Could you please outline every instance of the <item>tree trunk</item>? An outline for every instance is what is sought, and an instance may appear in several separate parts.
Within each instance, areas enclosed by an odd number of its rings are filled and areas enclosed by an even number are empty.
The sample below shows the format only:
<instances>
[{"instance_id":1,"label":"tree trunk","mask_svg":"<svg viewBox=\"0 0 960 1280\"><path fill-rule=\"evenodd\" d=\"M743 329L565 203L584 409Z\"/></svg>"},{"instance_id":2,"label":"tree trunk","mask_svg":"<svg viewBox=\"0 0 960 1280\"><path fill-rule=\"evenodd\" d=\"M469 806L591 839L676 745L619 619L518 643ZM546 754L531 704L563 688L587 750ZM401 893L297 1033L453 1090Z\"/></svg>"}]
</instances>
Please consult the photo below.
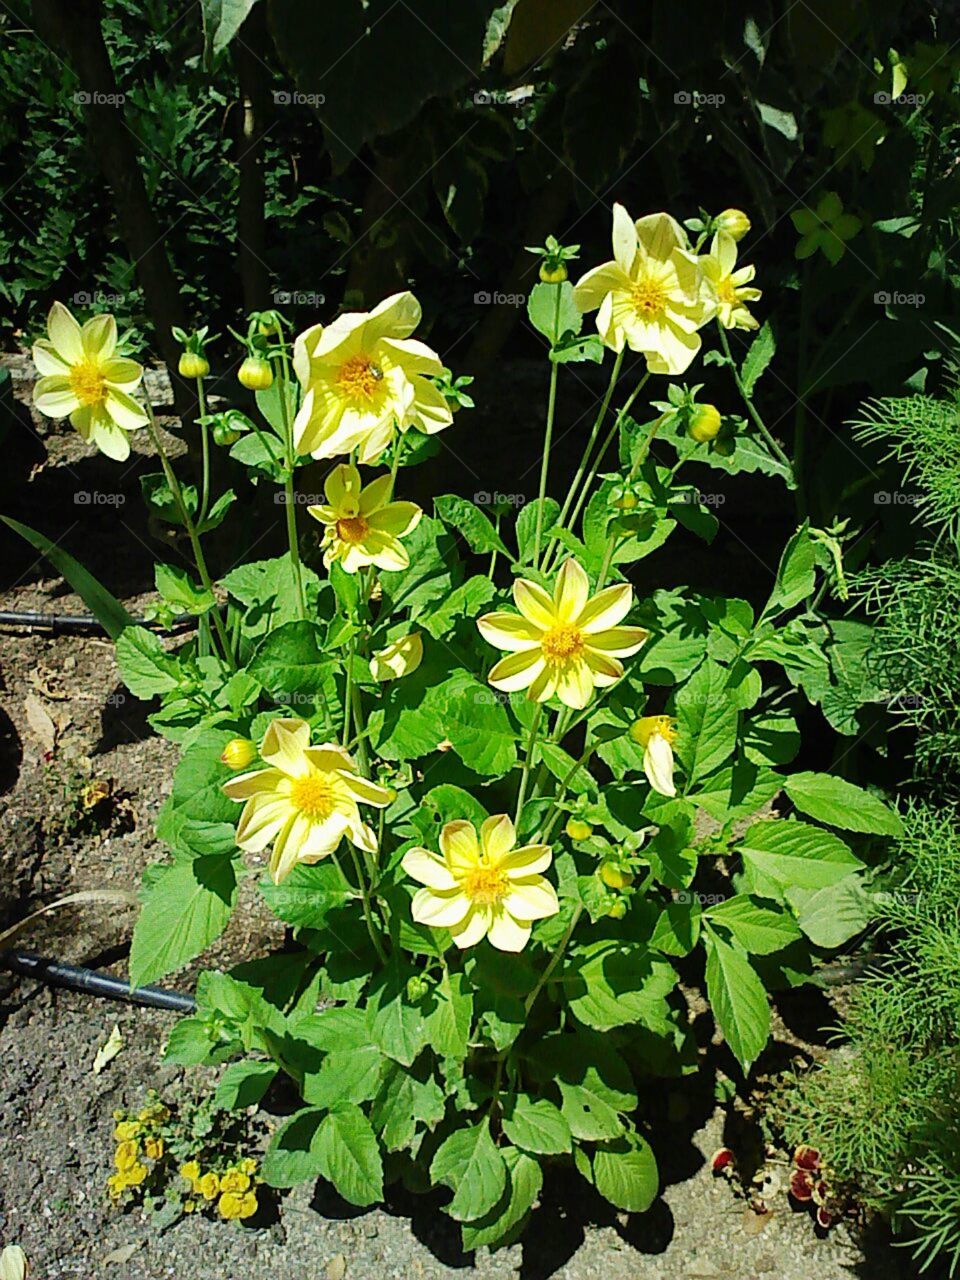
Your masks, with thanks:
<instances>
[{"instance_id":1,"label":"tree trunk","mask_svg":"<svg viewBox=\"0 0 960 1280\"><path fill-rule=\"evenodd\" d=\"M272 305L269 284L269 272L265 261L266 247L264 208L265 204L265 187L262 158L264 138L267 126L267 85L261 56L268 43L264 5L257 4L251 11L234 43L240 95L240 124L237 143L237 161L239 172L238 213L238 235L240 270L245 310L250 311L267 309Z\"/></svg>"},{"instance_id":2,"label":"tree trunk","mask_svg":"<svg viewBox=\"0 0 960 1280\"><path fill-rule=\"evenodd\" d=\"M150 205L140 168L137 140L126 122L123 105L102 31L101 0L34 0L33 11L39 37L63 53L79 80L90 138L106 181L112 191L121 236L132 259L156 333L157 346L169 369L178 411L183 412L193 399L176 372L180 348L170 333L173 325L187 327L186 314L164 244L164 236Z\"/></svg>"}]
</instances>

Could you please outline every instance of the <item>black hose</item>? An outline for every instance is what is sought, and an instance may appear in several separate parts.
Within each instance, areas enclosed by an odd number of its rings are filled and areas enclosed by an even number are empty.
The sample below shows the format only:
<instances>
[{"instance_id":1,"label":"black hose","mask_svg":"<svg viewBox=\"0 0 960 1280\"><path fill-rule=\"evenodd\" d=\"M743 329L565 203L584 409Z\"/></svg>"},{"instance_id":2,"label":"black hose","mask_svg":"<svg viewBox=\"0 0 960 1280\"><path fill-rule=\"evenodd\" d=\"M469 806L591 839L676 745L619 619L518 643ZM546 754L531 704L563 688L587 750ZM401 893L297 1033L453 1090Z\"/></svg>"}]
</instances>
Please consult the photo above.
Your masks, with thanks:
<instances>
[{"instance_id":1,"label":"black hose","mask_svg":"<svg viewBox=\"0 0 960 1280\"><path fill-rule=\"evenodd\" d=\"M10 950L0 954L0 964L15 973L54 985L89 994L182 1013L193 1013L196 1008L195 998L187 994L151 986L131 988L125 980L96 970L64 964L24 951Z\"/></svg>"},{"instance_id":2,"label":"black hose","mask_svg":"<svg viewBox=\"0 0 960 1280\"><path fill-rule=\"evenodd\" d=\"M36 611L9 611L0 611L0 625L8 625L28 628L45 629L55 631L79 631L83 630L98 631L106 634L106 629L95 616L88 614L52 614ZM169 627L161 627L155 622L142 617L132 617L133 624L165 631L179 630L196 624L196 616L188 613L175 615Z\"/></svg>"}]
</instances>

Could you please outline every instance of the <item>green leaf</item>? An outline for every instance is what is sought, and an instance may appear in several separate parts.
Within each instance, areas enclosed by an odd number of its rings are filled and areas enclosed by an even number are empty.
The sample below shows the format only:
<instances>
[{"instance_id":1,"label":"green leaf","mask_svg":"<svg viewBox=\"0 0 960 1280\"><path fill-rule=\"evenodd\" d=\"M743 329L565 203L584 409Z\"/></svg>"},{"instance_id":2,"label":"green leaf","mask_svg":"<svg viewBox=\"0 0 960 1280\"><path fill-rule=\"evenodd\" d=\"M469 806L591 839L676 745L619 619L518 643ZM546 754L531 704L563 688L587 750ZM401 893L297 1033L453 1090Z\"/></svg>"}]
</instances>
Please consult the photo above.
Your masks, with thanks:
<instances>
[{"instance_id":1,"label":"green leaf","mask_svg":"<svg viewBox=\"0 0 960 1280\"><path fill-rule=\"evenodd\" d=\"M315 1180L323 1171L318 1150L321 1124L324 1113L320 1108L304 1108L295 1113L283 1122L274 1134L264 1158L261 1171L265 1182L275 1188L288 1188L307 1181Z\"/></svg>"},{"instance_id":2,"label":"green leaf","mask_svg":"<svg viewBox=\"0 0 960 1280\"><path fill-rule=\"evenodd\" d=\"M843 779L826 774L805 772L792 775L783 780L784 790L798 809L818 821L850 831L898 837L905 833L899 814L875 795Z\"/></svg>"},{"instance_id":3,"label":"green leaf","mask_svg":"<svg viewBox=\"0 0 960 1280\"><path fill-rule=\"evenodd\" d=\"M786 764L795 758L800 748L801 738L796 722L791 715L771 713L748 718L744 738L744 754L747 760L757 766Z\"/></svg>"},{"instance_id":4,"label":"green leaf","mask_svg":"<svg viewBox=\"0 0 960 1280\"><path fill-rule=\"evenodd\" d=\"M188 861L179 861L165 868L145 886L141 894L143 906L134 931L130 956L130 986L147 984L180 968L198 955L224 931L236 900L237 886L235 863L231 857L211 856Z\"/></svg>"},{"instance_id":5,"label":"green leaf","mask_svg":"<svg viewBox=\"0 0 960 1280\"><path fill-rule=\"evenodd\" d=\"M618 1026L636 1023L655 1031L666 1029L667 999L676 985L676 975L673 966L638 945L614 940L604 940L585 947L563 967L563 992L571 1011L578 1020L596 1030L605 1031Z\"/></svg>"},{"instance_id":6,"label":"green leaf","mask_svg":"<svg viewBox=\"0 0 960 1280\"><path fill-rule=\"evenodd\" d=\"M842 946L866 928L870 919L870 903L858 875L848 875L845 879L817 890L795 888L787 890L785 896L796 913L798 926L815 946L833 950Z\"/></svg>"},{"instance_id":7,"label":"green leaf","mask_svg":"<svg viewBox=\"0 0 960 1280\"><path fill-rule=\"evenodd\" d=\"M795 888L816 890L842 880L861 865L846 844L832 833L799 821L774 819L755 822L740 839L739 844L746 871L755 873L756 884L748 886L762 893L768 883L781 892Z\"/></svg>"},{"instance_id":8,"label":"green leaf","mask_svg":"<svg viewBox=\"0 0 960 1280\"><path fill-rule=\"evenodd\" d=\"M323 1120L316 1135L315 1150L319 1171L349 1203L366 1207L383 1199L383 1167L377 1140L371 1125L359 1107L350 1105L332 1112Z\"/></svg>"},{"instance_id":9,"label":"green leaf","mask_svg":"<svg viewBox=\"0 0 960 1280\"><path fill-rule=\"evenodd\" d=\"M307 620L287 623L268 634L259 645L248 667L249 674L259 681L273 697L280 701L292 694L303 696L317 695L323 692L334 665L323 649L321 630L317 625Z\"/></svg>"},{"instance_id":10,"label":"green leaf","mask_svg":"<svg viewBox=\"0 0 960 1280\"><path fill-rule=\"evenodd\" d=\"M739 711L727 688L727 671L709 657L697 669L676 695L676 710L678 726L677 754L686 771L688 787L724 763L735 750Z\"/></svg>"},{"instance_id":11,"label":"green leaf","mask_svg":"<svg viewBox=\"0 0 960 1280\"><path fill-rule=\"evenodd\" d=\"M706 973L707 995L719 1028L732 1052L746 1073L765 1046L769 1035L770 1011L766 993L758 976L743 953L708 931Z\"/></svg>"},{"instance_id":12,"label":"green leaf","mask_svg":"<svg viewBox=\"0 0 960 1280\"><path fill-rule=\"evenodd\" d=\"M357 1104L372 1100L378 1094L386 1061L377 1045L367 1043L327 1053L317 1071L308 1071L304 1074L302 1086L303 1099L308 1104L328 1108L340 1107L346 1103ZM303 1027L297 1026L298 1035L303 1035Z\"/></svg>"},{"instance_id":13,"label":"green leaf","mask_svg":"<svg viewBox=\"0 0 960 1280\"><path fill-rule=\"evenodd\" d=\"M81 598L97 619L111 639L116 640L126 628L134 625L134 620L120 602L92 575L75 559L46 536L7 516L0 516L4 523L22 537L46 558Z\"/></svg>"},{"instance_id":14,"label":"green leaf","mask_svg":"<svg viewBox=\"0 0 960 1280\"><path fill-rule=\"evenodd\" d=\"M541 505L540 500L537 499L524 505L517 518L516 525L516 536L518 544L518 558L520 563L528 563L532 562L535 543L537 515ZM556 524L560 511L560 505L554 498L547 497L543 498L543 513L541 535L541 551L544 547L547 534Z\"/></svg>"},{"instance_id":15,"label":"green leaf","mask_svg":"<svg viewBox=\"0 0 960 1280\"><path fill-rule=\"evenodd\" d=\"M217 1087L214 1099L215 1106L228 1110L240 1110L259 1104L278 1072L278 1066L274 1063L249 1060L229 1064L224 1072Z\"/></svg>"},{"instance_id":16,"label":"green leaf","mask_svg":"<svg viewBox=\"0 0 960 1280\"><path fill-rule=\"evenodd\" d=\"M457 620L462 617L474 619L493 598L497 589L486 575L475 575L453 590L448 597L429 613L421 615L418 621L430 635L438 639L452 630Z\"/></svg>"},{"instance_id":17,"label":"green leaf","mask_svg":"<svg viewBox=\"0 0 960 1280\"><path fill-rule=\"evenodd\" d=\"M806 521L788 541L780 561L774 588L762 614L762 620L792 608L809 598L815 588L815 548L809 534L808 525Z\"/></svg>"},{"instance_id":18,"label":"green leaf","mask_svg":"<svg viewBox=\"0 0 960 1280\"><path fill-rule=\"evenodd\" d=\"M505 1163L491 1136L488 1118L484 1118L475 1125L456 1130L438 1148L430 1167L430 1176L434 1183L442 1183L454 1191L453 1199L445 1211L457 1221L469 1221L482 1217L497 1204L506 1187L507 1172Z\"/></svg>"},{"instance_id":19,"label":"green leaf","mask_svg":"<svg viewBox=\"0 0 960 1280\"><path fill-rule=\"evenodd\" d=\"M368 1027L371 1038L387 1056L409 1068L427 1042L427 1031L422 1009L409 1003L406 994L407 973L398 958L394 957L375 979L371 989L368 1006Z\"/></svg>"},{"instance_id":20,"label":"green leaf","mask_svg":"<svg viewBox=\"0 0 960 1280\"><path fill-rule=\"evenodd\" d=\"M125 685L135 697L147 700L178 688L183 678L179 661L165 651L161 642L156 635L139 626L127 626L116 639L116 657Z\"/></svg>"},{"instance_id":21,"label":"green leaf","mask_svg":"<svg viewBox=\"0 0 960 1280\"><path fill-rule=\"evenodd\" d=\"M197 733L184 752L175 770L169 810L165 809L158 823L158 835L173 844L179 842L179 832L185 821L194 819L202 822L228 822L234 826L240 811L240 807L223 793L223 784L235 774L220 758L228 742L237 735L229 730L206 728Z\"/></svg>"},{"instance_id":22,"label":"green leaf","mask_svg":"<svg viewBox=\"0 0 960 1280\"><path fill-rule=\"evenodd\" d=\"M428 1041L439 1056L463 1061L467 1055L473 1012L473 994L467 985L465 977L462 973L446 973L441 983L435 990L436 1006L429 1016L427 1022Z\"/></svg>"},{"instance_id":23,"label":"green leaf","mask_svg":"<svg viewBox=\"0 0 960 1280\"><path fill-rule=\"evenodd\" d=\"M157 564L154 569L156 587L166 603L181 611L191 613L198 616L208 611L216 604L212 593L197 586L185 570L169 565Z\"/></svg>"},{"instance_id":24,"label":"green leaf","mask_svg":"<svg viewBox=\"0 0 960 1280\"><path fill-rule=\"evenodd\" d=\"M257 0L201 0L206 57L208 62L211 54L215 55L224 50L237 34Z\"/></svg>"},{"instance_id":25,"label":"green leaf","mask_svg":"<svg viewBox=\"0 0 960 1280\"><path fill-rule=\"evenodd\" d=\"M440 521L424 516L403 543L410 558L409 567L401 571L383 571L380 576L384 596L381 612L396 615L400 609L409 609L412 619L433 601L445 601L462 574L454 538Z\"/></svg>"},{"instance_id":26,"label":"green leaf","mask_svg":"<svg viewBox=\"0 0 960 1280\"><path fill-rule=\"evenodd\" d=\"M432 1077L424 1082L397 1065L387 1078L371 1111L371 1118L381 1137L384 1147L389 1151L398 1151L411 1146L420 1122L432 1131L444 1117L445 1101L442 1090Z\"/></svg>"},{"instance_id":27,"label":"green leaf","mask_svg":"<svg viewBox=\"0 0 960 1280\"><path fill-rule=\"evenodd\" d=\"M625 1130L619 1114L632 1111L638 1104L631 1073L625 1062L602 1036L587 1032L555 1033L542 1037L531 1054L538 1079L556 1085L561 1095L561 1110L573 1136L585 1142L619 1137Z\"/></svg>"},{"instance_id":28,"label":"green leaf","mask_svg":"<svg viewBox=\"0 0 960 1280\"><path fill-rule=\"evenodd\" d=\"M545 1098L534 1099L529 1094L518 1094L506 1105L503 1120L503 1130L508 1139L517 1147L536 1154L555 1155L569 1152L572 1147L572 1138L569 1126L558 1108Z\"/></svg>"},{"instance_id":29,"label":"green leaf","mask_svg":"<svg viewBox=\"0 0 960 1280\"><path fill-rule=\"evenodd\" d=\"M260 883L260 890L267 905L278 918L294 926L315 929L322 928L331 912L356 899L359 895L345 880L339 868L332 862L310 866L298 864L278 886L266 875Z\"/></svg>"},{"instance_id":30,"label":"green leaf","mask_svg":"<svg viewBox=\"0 0 960 1280\"><path fill-rule=\"evenodd\" d=\"M527 299L528 316L533 327L554 345L566 334L579 335L583 322L583 314L575 304L573 287L568 280L559 284L539 283L535 284Z\"/></svg>"},{"instance_id":31,"label":"green leaf","mask_svg":"<svg viewBox=\"0 0 960 1280\"><path fill-rule=\"evenodd\" d=\"M512 1242L517 1239L542 1188L543 1174L537 1161L513 1147L506 1147L502 1153L507 1170L507 1187L498 1204L484 1217L462 1225L461 1231L464 1251L470 1251L484 1246L495 1248Z\"/></svg>"},{"instance_id":32,"label":"green leaf","mask_svg":"<svg viewBox=\"0 0 960 1280\"><path fill-rule=\"evenodd\" d=\"M751 395L757 382L770 363L776 351L776 339L768 319L754 337L742 365L740 375L746 394Z\"/></svg>"},{"instance_id":33,"label":"green leaf","mask_svg":"<svg viewBox=\"0 0 960 1280\"><path fill-rule=\"evenodd\" d=\"M435 497L434 504L438 516L464 538L471 550L479 554L487 554L495 551L509 558L510 554L488 516L472 502L460 496L448 494Z\"/></svg>"},{"instance_id":34,"label":"green leaf","mask_svg":"<svg viewBox=\"0 0 960 1280\"><path fill-rule=\"evenodd\" d=\"M721 925L731 933L735 941L749 954L765 955L777 951L797 940L801 935L796 923L787 912L763 906L757 898L744 894L739 894L720 903L706 907L705 914L712 925Z\"/></svg>"},{"instance_id":35,"label":"green leaf","mask_svg":"<svg viewBox=\"0 0 960 1280\"><path fill-rule=\"evenodd\" d=\"M656 1197L659 1187L659 1177L656 1161L648 1142L638 1134L631 1132L616 1141L598 1146L593 1157L592 1169L595 1186L602 1196L617 1208L634 1213L647 1212Z\"/></svg>"}]
</instances>

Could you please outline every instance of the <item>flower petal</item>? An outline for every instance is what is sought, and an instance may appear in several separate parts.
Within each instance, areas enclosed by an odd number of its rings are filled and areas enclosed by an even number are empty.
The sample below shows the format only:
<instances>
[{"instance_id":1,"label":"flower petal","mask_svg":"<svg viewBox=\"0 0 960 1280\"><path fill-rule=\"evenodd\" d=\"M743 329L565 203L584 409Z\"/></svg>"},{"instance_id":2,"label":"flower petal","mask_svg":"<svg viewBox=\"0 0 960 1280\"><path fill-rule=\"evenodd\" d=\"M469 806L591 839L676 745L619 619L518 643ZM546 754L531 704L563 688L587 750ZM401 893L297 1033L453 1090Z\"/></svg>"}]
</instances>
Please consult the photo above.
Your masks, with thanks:
<instances>
[{"instance_id":1,"label":"flower petal","mask_svg":"<svg viewBox=\"0 0 960 1280\"><path fill-rule=\"evenodd\" d=\"M628 276L632 274L638 246L638 234L637 227L623 205L615 203L613 209L612 238L614 257L617 264Z\"/></svg>"},{"instance_id":2,"label":"flower petal","mask_svg":"<svg viewBox=\"0 0 960 1280\"><path fill-rule=\"evenodd\" d=\"M277 768L289 776L298 777L309 771L309 762L304 753L310 742L310 728L306 722L298 718L279 718L271 722L264 736L260 750L261 759Z\"/></svg>"},{"instance_id":3,"label":"flower petal","mask_svg":"<svg viewBox=\"0 0 960 1280\"><path fill-rule=\"evenodd\" d=\"M561 567L555 583L553 600L557 620L562 623L574 623L584 610L589 596L589 580L585 571L573 557L567 559Z\"/></svg>"},{"instance_id":4,"label":"flower petal","mask_svg":"<svg viewBox=\"0 0 960 1280\"><path fill-rule=\"evenodd\" d=\"M406 873L421 884L439 890L451 890L456 888L458 883L446 864L438 855L420 847L413 847L405 853L401 865Z\"/></svg>"},{"instance_id":5,"label":"flower petal","mask_svg":"<svg viewBox=\"0 0 960 1280\"><path fill-rule=\"evenodd\" d=\"M324 490L328 503L339 519L351 519L356 517L360 511L361 495L361 479L358 469L350 464L340 464L332 469L324 481Z\"/></svg>"},{"instance_id":6,"label":"flower petal","mask_svg":"<svg viewBox=\"0 0 960 1280\"><path fill-rule=\"evenodd\" d=\"M139 384L143 375L142 366L132 359L117 357L112 357L101 364L101 373L106 383L121 390L129 392L135 389Z\"/></svg>"},{"instance_id":7,"label":"flower petal","mask_svg":"<svg viewBox=\"0 0 960 1280\"><path fill-rule=\"evenodd\" d=\"M365 485L360 494L358 513L367 518L387 505L391 495L393 480L391 474L387 472Z\"/></svg>"},{"instance_id":8,"label":"flower petal","mask_svg":"<svg viewBox=\"0 0 960 1280\"><path fill-rule=\"evenodd\" d=\"M552 861L552 850L550 846L544 845L529 845L514 849L505 857L501 865L508 877L512 879L533 875L545 871Z\"/></svg>"},{"instance_id":9,"label":"flower petal","mask_svg":"<svg viewBox=\"0 0 960 1280\"><path fill-rule=\"evenodd\" d=\"M475 829L470 821L458 819L447 823L443 826L439 839L440 849L453 874L462 874L476 866L479 859L479 846Z\"/></svg>"},{"instance_id":10,"label":"flower petal","mask_svg":"<svg viewBox=\"0 0 960 1280\"><path fill-rule=\"evenodd\" d=\"M81 331L81 340L85 354L88 359L100 362L108 360L113 356L117 343L117 328L115 318L109 314L102 314L93 317L84 324Z\"/></svg>"},{"instance_id":11,"label":"flower petal","mask_svg":"<svg viewBox=\"0 0 960 1280\"><path fill-rule=\"evenodd\" d=\"M413 898L411 911L414 920L419 923L438 928L451 928L461 923L471 908L470 900L459 889L443 892L426 887L417 891Z\"/></svg>"},{"instance_id":12,"label":"flower petal","mask_svg":"<svg viewBox=\"0 0 960 1280\"><path fill-rule=\"evenodd\" d=\"M70 363L57 353L49 339L39 339L32 347L32 356L35 367L41 376L62 376L68 374L70 370Z\"/></svg>"},{"instance_id":13,"label":"flower petal","mask_svg":"<svg viewBox=\"0 0 960 1280\"><path fill-rule=\"evenodd\" d=\"M556 695L564 705L577 710L583 709L589 702L595 686L593 674L585 660L580 659L569 662L557 672L557 680Z\"/></svg>"},{"instance_id":14,"label":"flower petal","mask_svg":"<svg viewBox=\"0 0 960 1280\"><path fill-rule=\"evenodd\" d=\"M588 634L585 639L587 648L607 654L614 657L626 657L636 653L649 637L649 632L639 627L620 626L609 628L603 631Z\"/></svg>"},{"instance_id":15,"label":"flower petal","mask_svg":"<svg viewBox=\"0 0 960 1280\"><path fill-rule=\"evenodd\" d=\"M43 415L56 419L62 418L77 410L81 404L72 388L69 377L62 374L41 376L33 388L33 404Z\"/></svg>"},{"instance_id":16,"label":"flower petal","mask_svg":"<svg viewBox=\"0 0 960 1280\"><path fill-rule=\"evenodd\" d=\"M650 738L643 757L644 772L653 790L662 795L672 797L677 794L673 778L674 764L674 757L671 744L663 734L654 733Z\"/></svg>"},{"instance_id":17,"label":"flower petal","mask_svg":"<svg viewBox=\"0 0 960 1280\"><path fill-rule=\"evenodd\" d=\"M490 816L482 824L480 830L480 847L490 862L499 863L516 845L516 832L513 823L507 814Z\"/></svg>"},{"instance_id":18,"label":"flower petal","mask_svg":"<svg viewBox=\"0 0 960 1280\"><path fill-rule=\"evenodd\" d=\"M487 679L493 687L507 693L519 691L528 688L544 670L545 662L541 651L539 647L511 653L496 663L489 673Z\"/></svg>"},{"instance_id":19,"label":"flower petal","mask_svg":"<svg viewBox=\"0 0 960 1280\"><path fill-rule=\"evenodd\" d=\"M504 909L513 917L522 921L529 921L550 917L559 911L558 897L553 885L541 875L535 875L523 879L512 880L509 891L502 901Z\"/></svg>"},{"instance_id":20,"label":"flower petal","mask_svg":"<svg viewBox=\"0 0 960 1280\"><path fill-rule=\"evenodd\" d=\"M488 642L498 648L509 652L526 650L538 646L543 634L542 630L520 615L504 612L493 612L477 619L477 626L480 632Z\"/></svg>"},{"instance_id":21,"label":"flower petal","mask_svg":"<svg viewBox=\"0 0 960 1280\"><path fill-rule=\"evenodd\" d=\"M105 410L112 420L122 429L128 431L138 430L146 425L149 420L147 415L137 401L123 391L108 385L106 389Z\"/></svg>"},{"instance_id":22,"label":"flower petal","mask_svg":"<svg viewBox=\"0 0 960 1280\"><path fill-rule=\"evenodd\" d=\"M450 929L453 940L458 948L463 949L478 944L486 935L491 925L492 914L489 907L471 906L467 914L459 925Z\"/></svg>"},{"instance_id":23,"label":"flower petal","mask_svg":"<svg viewBox=\"0 0 960 1280\"><path fill-rule=\"evenodd\" d=\"M512 590L515 603L521 614L542 631L548 630L557 624L553 598L539 585L529 580L519 578L514 581Z\"/></svg>"},{"instance_id":24,"label":"flower petal","mask_svg":"<svg viewBox=\"0 0 960 1280\"><path fill-rule=\"evenodd\" d=\"M260 852L267 847L293 813L288 801L274 793L256 795L247 800L237 828L236 839L238 847L250 852Z\"/></svg>"},{"instance_id":25,"label":"flower petal","mask_svg":"<svg viewBox=\"0 0 960 1280\"><path fill-rule=\"evenodd\" d=\"M586 634L602 631L621 622L631 607L634 591L628 582L608 587L600 591L587 602L576 621L578 628Z\"/></svg>"},{"instance_id":26,"label":"flower petal","mask_svg":"<svg viewBox=\"0 0 960 1280\"><path fill-rule=\"evenodd\" d=\"M368 516L370 528L380 533L384 533L396 538L402 537L410 533L419 522L423 514L422 509L414 503L406 501L397 501L381 506ZM387 476L387 482L391 477Z\"/></svg>"},{"instance_id":27,"label":"flower petal","mask_svg":"<svg viewBox=\"0 0 960 1280\"><path fill-rule=\"evenodd\" d=\"M121 462L126 461L130 454L129 440L125 431L108 416L94 412L91 418L90 438L100 451L113 460Z\"/></svg>"},{"instance_id":28,"label":"flower petal","mask_svg":"<svg viewBox=\"0 0 960 1280\"><path fill-rule=\"evenodd\" d=\"M530 925L514 919L500 904L500 908L491 913L491 918L487 933L488 939L492 946L499 950L511 953L517 953L522 951L530 937L531 931Z\"/></svg>"},{"instance_id":29,"label":"flower petal","mask_svg":"<svg viewBox=\"0 0 960 1280\"><path fill-rule=\"evenodd\" d=\"M420 322L422 313L420 305L415 296L409 291L404 291L392 295L382 301L368 314L364 327L364 340L371 345L384 338L407 339Z\"/></svg>"},{"instance_id":30,"label":"flower petal","mask_svg":"<svg viewBox=\"0 0 960 1280\"><path fill-rule=\"evenodd\" d=\"M235 801L242 801L261 794L276 794L278 786L285 776L280 770L272 768L254 770L232 778L223 784L222 789L229 798Z\"/></svg>"},{"instance_id":31,"label":"flower petal","mask_svg":"<svg viewBox=\"0 0 960 1280\"><path fill-rule=\"evenodd\" d=\"M47 325L50 341L57 354L71 365L84 361L84 350L80 326L68 309L58 301L53 303L47 317Z\"/></svg>"},{"instance_id":32,"label":"flower petal","mask_svg":"<svg viewBox=\"0 0 960 1280\"><path fill-rule=\"evenodd\" d=\"M631 280L614 260L590 270L581 277L574 288L574 303L581 312L588 312L599 308L613 292L627 293L631 287Z\"/></svg>"}]
</instances>

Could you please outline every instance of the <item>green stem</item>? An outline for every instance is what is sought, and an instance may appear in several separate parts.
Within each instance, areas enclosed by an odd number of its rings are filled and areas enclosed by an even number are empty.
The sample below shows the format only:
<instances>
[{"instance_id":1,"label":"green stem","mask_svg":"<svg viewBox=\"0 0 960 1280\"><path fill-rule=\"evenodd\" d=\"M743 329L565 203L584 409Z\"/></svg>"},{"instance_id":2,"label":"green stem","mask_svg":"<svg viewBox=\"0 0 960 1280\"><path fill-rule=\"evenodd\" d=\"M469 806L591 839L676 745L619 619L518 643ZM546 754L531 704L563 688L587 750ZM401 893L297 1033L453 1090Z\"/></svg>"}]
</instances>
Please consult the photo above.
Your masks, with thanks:
<instances>
[{"instance_id":1,"label":"green stem","mask_svg":"<svg viewBox=\"0 0 960 1280\"><path fill-rule=\"evenodd\" d=\"M374 922L368 889L356 848L348 840L348 845L356 873L362 897L363 909L367 930L381 963L387 964L387 957Z\"/></svg>"},{"instance_id":2,"label":"green stem","mask_svg":"<svg viewBox=\"0 0 960 1280\"><path fill-rule=\"evenodd\" d=\"M285 345L281 350L282 373L280 379L279 392L286 458L284 482L286 527L291 565L293 572L299 618L306 621L307 616L297 532L295 488L294 484L295 460L292 425L290 421L287 394L289 382L289 369Z\"/></svg>"},{"instance_id":3,"label":"green stem","mask_svg":"<svg viewBox=\"0 0 960 1280\"><path fill-rule=\"evenodd\" d=\"M556 361L551 360L551 368L546 423L538 493L538 506L535 530L533 565L537 567L539 563L543 521L543 511L547 485L550 453L551 449L554 424L559 365ZM559 327L559 316L562 285L558 284L555 288L555 306L554 333Z\"/></svg>"},{"instance_id":4,"label":"green stem","mask_svg":"<svg viewBox=\"0 0 960 1280\"><path fill-rule=\"evenodd\" d=\"M498 555L498 551L495 547L491 554L487 575L488 579L493 582ZM498 511L494 516L495 529L498 535L500 530L501 515Z\"/></svg>"},{"instance_id":5,"label":"green stem","mask_svg":"<svg viewBox=\"0 0 960 1280\"><path fill-rule=\"evenodd\" d=\"M582 905L578 903L574 911L569 924L564 934L556 948L547 966L536 985L526 998L524 1006L525 1015L529 1014L540 992L549 980L560 961L572 936L583 910Z\"/></svg>"},{"instance_id":6,"label":"green stem","mask_svg":"<svg viewBox=\"0 0 960 1280\"><path fill-rule=\"evenodd\" d=\"M727 360L739 392L749 415L771 450L781 463L792 470L790 459L774 438L754 405L751 394L746 390L732 355L725 329L718 323L718 329L722 350Z\"/></svg>"},{"instance_id":7,"label":"green stem","mask_svg":"<svg viewBox=\"0 0 960 1280\"><path fill-rule=\"evenodd\" d=\"M144 407L147 413L149 433L159 456L167 483L178 509L179 514L190 541L195 563L203 588L215 599L213 585L194 523L182 495L181 488L162 443L152 407L147 400ZM215 603L210 612L222 649L224 659L234 672L237 667L228 635L217 604Z\"/></svg>"},{"instance_id":8,"label":"green stem","mask_svg":"<svg viewBox=\"0 0 960 1280\"><path fill-rule=\"evenodd\" d=\"M344 697L342 743L345 748L351 736L351 719L353 711L353 662L355 651L355 636L351 641L347 657L346 684Z\"/></svg>"},{"instance_id":9,"label":"green stem","mask_svg":"<svg viewBox=\"0 0 960 1280\"><path fill-rule=\"evenodd\" d=\"M562 813L559 806L566 793L570 782L579 769L583 768L589 761L595 750L595 744L585 749L578 760L574 763L561 780L557 791L553 799L555 807L539 842L548 844Z\"/></svg>"},{"instance_id":10,"label":"green stem","mask_svg":"<svg viewBox=\"0 0 960 1280\"><path fill-rule=\"evenodd\" d=\"M537 703L530 729L526 756L523 767L518 794L516 810L515 825L519 825L526 794L533 757L543 710L542 703Z\"/></svg>"},{"instance_id":11,"label":"green stem","mask_svg":"<svg viewBox=\"0 0 960 1280\"><path fill-rule=\"evenodd\" d=\"M207 416L205 396L202 377L198 377L196 381L200 422L202 457L202 482L201 499L198 524L202 525L206 517L209 505L210 479L209 429L204 420Z\"/></svg>"},{"instance_id":12,"label":"green stem","mask_svg":"<svg viewBox=\"0 0 960 1280\"><path fill-rule=\"evenodd\" d=\"M618 538L616 531L616 521L613 521L608 536L596 590L599 592L605 584L610 569ZM635 476L642 466L648 454L654 438L663 420L663 417L656 419L646 439L639 450L628 475L628 483L632 482Z\"/></svg>"},{"instance_id":13,"label":"green stem","mask_svg":"<svg viewBox=\"0 0 960 1280\"><path fill-rule=\"evenodd\" d=\"M562 506L557 523L557 528L564 525L575 494L586 468L589 458L607 412L621 369L625 355L625 349L616 355L610 379L597 416L593 424L579 467ZM547 552L555 540L555 536L552 532L547 543Z\"/></svg>"}]
</instances>

